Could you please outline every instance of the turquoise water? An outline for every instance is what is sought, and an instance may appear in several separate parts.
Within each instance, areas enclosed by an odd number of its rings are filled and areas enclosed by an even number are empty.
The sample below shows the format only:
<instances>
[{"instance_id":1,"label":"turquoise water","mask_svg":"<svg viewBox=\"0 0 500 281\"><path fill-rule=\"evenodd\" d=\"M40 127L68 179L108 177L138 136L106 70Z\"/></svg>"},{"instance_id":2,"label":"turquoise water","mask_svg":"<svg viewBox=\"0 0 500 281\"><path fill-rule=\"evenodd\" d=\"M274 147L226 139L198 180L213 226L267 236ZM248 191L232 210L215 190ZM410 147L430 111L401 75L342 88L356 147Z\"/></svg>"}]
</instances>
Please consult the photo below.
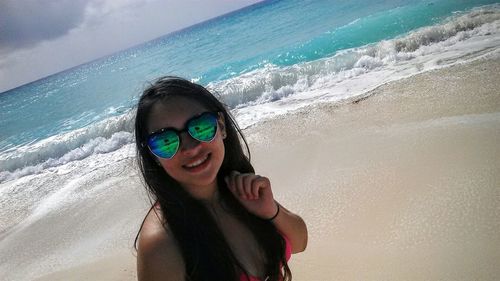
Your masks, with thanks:
<instances>
[{"instance_id":1,"label":"turquoise water","mask_svg":"<svg viewBox=\"0 0 500 281\"><path fill-rule=\"evenodd\" d=\"M233 109L277 100L290 95L286 89L296 87L297 79L289 79L291 68L303 73L322 66L314 62L332 58L345 50L378 43L407 35L418 29L438 24L450 17L465 13L475 7L500 2L496 1L343 1L333 0L329 1L266 1L168 35L124 51L71 69L0 94L0 146L2 170L10 171L60 157L98 137L108 139L117 132L131 132L130 111L147 81L163 75L172 74L182 76L219 89L223 85L230 85L222 89L225 100ZM264 73L262 77L276 76L284 69L289 72L265 82L247 90L237 83L258 72ZM57 146L38 152L37 156L24 154L48 138L63 138ZM333 72L354 67L346 56L336 61L337 67ZM261 96L269 87L279 92L268 98ZM316 79L324 72L320 69L304 79ZM130 138L126 135L119 145L129 142ZM419 42L417 47L427 43ZM77 130L86 131L81 134ZM65 134L76 132L70 136Z\"/></svg>"}]
</instances>

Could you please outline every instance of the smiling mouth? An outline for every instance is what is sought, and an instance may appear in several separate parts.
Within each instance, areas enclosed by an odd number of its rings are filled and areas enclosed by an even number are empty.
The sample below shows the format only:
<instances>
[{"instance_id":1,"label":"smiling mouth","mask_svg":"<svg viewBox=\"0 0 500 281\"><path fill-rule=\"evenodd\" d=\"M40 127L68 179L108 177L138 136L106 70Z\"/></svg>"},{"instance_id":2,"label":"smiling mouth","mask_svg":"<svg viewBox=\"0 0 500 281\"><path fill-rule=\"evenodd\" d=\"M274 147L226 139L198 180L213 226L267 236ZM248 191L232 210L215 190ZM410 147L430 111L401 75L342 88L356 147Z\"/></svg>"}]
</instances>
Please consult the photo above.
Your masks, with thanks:
<instances>
[{"instance_id":1,"label":"smiling mouth","mask_svg":"<svg viewBox=\"0 0 500 281\"><path fill-rule=\"evenodd\" d=\"M204 157L194 162L184 165L182 166L186 169L191 171L195 171L203 169L208 163L211 156L210 152L209 154L208 154Z\"/></svg>"}]
</instances>

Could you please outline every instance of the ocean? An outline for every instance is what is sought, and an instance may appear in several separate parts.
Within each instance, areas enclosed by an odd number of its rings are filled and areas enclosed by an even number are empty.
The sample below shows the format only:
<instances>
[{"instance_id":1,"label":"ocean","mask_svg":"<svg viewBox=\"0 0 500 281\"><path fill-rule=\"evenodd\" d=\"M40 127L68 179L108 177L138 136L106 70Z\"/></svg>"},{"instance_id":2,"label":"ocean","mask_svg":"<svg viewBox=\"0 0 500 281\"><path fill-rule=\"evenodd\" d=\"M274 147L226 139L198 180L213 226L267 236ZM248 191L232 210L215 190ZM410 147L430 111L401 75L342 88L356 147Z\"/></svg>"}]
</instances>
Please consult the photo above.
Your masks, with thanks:
<instances>
[{"instance_id":1,"label":"ocean","mask_svg":"<svg viewBox=\"0 0 500 281\"><path fill-rule=\"evenodd\" d=\"M218 94L231 110L242 128L247 128L265 120L318 103L345 103L365 96L367 92L385 83L434 69L446 67L490 56L500 56L500 1L462 1L458 0L414 1L405 0L377 1L356 0L352 1L265 1L164 36L137 46L47 77L0 94L0 255L15 251L10 239L44 218L66 212L82 201L90 202L97 197L120 193L118 180L138 175L129 164L134 160L133 131L134 107L142 90L155 78L165 75L177 75L202 84ZM30 269L34 274L49 263L58 264L77 262L70 256L76 249L58 248L47 255L47 264L40 263ZM90 242L104 245L110 235L102 228L103 240ZM70 238L64 245L72 245ZM96 253L88 250L89 257Z\"/></svg>"},{"instance_id":2,"label":"ocean","mask_svg":"<svg viewBox=\"0 0 500 281\"><path fill-rule=\"evenodd\" d=\"M267 118L318 102L343 100L357 96L383 83L434 68L442 67L497 51L500 7L493 1L350 1L266 1L194 26L101 59L68 70L0 94L0 183L33 174L96 154L108 153L132 142L133 107L147 82L164 75L177 75L196 81L219 93L223 100L233 111L243 128Z\"/></svg>"}]
</instances>

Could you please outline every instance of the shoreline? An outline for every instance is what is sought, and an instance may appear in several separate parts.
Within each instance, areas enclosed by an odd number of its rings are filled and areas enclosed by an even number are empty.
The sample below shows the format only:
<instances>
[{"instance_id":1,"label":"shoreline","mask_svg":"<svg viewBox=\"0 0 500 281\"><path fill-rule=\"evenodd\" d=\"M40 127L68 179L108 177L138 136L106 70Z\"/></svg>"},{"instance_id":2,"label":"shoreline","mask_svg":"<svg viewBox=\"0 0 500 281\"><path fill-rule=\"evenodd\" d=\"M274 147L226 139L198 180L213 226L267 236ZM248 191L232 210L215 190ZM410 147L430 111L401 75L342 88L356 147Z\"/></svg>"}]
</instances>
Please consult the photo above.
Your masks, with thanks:
<instances>
[{"instance_id":1,"label":"shoreline","mask_svg":"<svg viewBox=\"0 0 500 281\"><path fill-rule=\"evenodd\" d=\"M365 95L342 104L317 104L260 123L244 130L252 152L252 160L258 173L270 177L276 199L289 209L303 217L309 228L309 245L305 252L292 257L290 265L295 280L353 280L366 279L387 280L420 279L465 280L476 279L493 280L500 272L494 265L500 254L494 249L500 245L498 216L500 212L498 186L500 182L500 76L500 59L481 59L467 63L421 73L379 86ZM136 280L135 259L131 252L121 248L107 257L45 275L34 280Z\"/></svg>"}]
</instances>

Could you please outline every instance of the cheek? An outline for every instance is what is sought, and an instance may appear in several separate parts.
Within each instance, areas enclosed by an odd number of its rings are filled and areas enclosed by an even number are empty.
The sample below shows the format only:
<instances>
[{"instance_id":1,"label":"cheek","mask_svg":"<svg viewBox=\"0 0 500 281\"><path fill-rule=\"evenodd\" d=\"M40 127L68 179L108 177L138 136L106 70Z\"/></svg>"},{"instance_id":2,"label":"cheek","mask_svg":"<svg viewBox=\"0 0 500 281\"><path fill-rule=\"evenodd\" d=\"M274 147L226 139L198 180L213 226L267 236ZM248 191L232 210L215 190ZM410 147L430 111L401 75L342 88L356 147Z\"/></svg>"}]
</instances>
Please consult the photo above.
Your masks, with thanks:
<instances>
[{"instance_id":1,"label":"cheek","mask_svg":"<svg viewBox=\"0 0 500 281\"><path fill-rule=\"evenodd\" d=\"M218 170L220 170L224 161L225 157L225 145L221 139L220 144L220 150L218 162Z\"/></svg>"},{"instance_id":2,"label":"cheek","mask_svg":"<svg viewBox=\"0 0 500 281\"><path fill-rule=\"evenodd\" d=\"M224 161L225 153L225 149L224 144L221 140L221 143L219 147L219 154L220 162L219 167L219 169L221 164L222 166L223 159Z\"/></svg>"},{"instance_id":3,"label":"cheek","mask_svg":"<svg viewBox=\"0 0 500 281\"><path fill-rule=\"evenodd\" d=\"M171 176L172 176L172 173L175 174L175 167L170 159L169 161L164 160L160 160L160 163L163 168L165 172Z\"/></svg>"},{"instance_id":4,"label":"cheek","mask_svg":"<svg viewBox=\"0 0 500 281\"><path fill-rule=\"evenodd\" d=\"M217 152L220 156L222 158L224 158L225 152L225 145L224 140L220 137L219 137L215 140L214 144L216 148Z\"/></svg>"}]
</instances>

